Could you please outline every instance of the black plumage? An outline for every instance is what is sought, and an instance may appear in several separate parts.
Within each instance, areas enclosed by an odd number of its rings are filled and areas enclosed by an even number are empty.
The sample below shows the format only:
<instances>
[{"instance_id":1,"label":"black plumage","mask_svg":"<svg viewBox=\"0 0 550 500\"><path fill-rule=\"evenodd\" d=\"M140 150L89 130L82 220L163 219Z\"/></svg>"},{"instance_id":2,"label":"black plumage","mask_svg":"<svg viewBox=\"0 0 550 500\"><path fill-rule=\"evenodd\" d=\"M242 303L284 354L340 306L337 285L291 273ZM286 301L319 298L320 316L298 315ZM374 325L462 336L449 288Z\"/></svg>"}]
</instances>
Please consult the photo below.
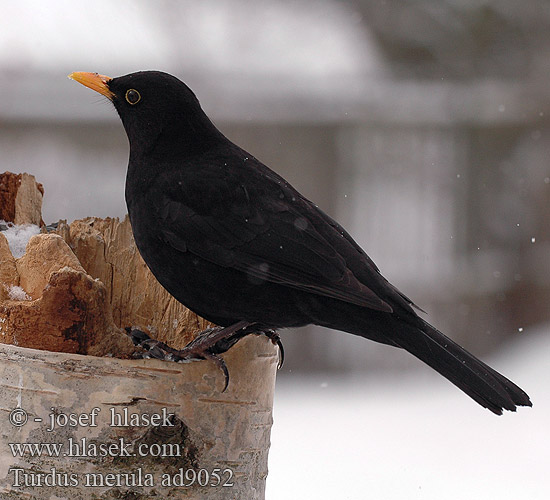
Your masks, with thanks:
<instances>
[{"instance_id":1,"label":"black plumage","mask_svg":"<svg viewBox=\"0 0 550 500\"><path fill-rule=\"evenodd\" d=\"M373 262L345 230L281 177L225 137L206 116L193 92L177 78L162 72L146 71L111 79L97 74L73 73L73 78L111 98L129 138L130 154L126 183L126 200L137 247L156 278L176 299L201 316L221 326L248 325L265 330L316 324L347 332L406 350L435 369L480 404L495 413L531 405L528 395L506 378L470 354L417 315L412 301L387 281Z\"/></svg>"}]
</instances>

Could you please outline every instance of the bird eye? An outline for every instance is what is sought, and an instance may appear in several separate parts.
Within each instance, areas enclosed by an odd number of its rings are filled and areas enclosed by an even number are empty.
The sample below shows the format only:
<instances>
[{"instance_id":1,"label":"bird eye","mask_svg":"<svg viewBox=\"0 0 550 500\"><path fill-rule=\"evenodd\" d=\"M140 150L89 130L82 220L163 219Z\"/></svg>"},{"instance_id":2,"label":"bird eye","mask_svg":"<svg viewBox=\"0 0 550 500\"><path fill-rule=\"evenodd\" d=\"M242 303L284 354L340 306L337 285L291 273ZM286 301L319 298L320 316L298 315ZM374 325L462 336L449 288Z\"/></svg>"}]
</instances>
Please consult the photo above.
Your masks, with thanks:
<instances>
[{"instance_id":1,"label":"bird eye","mask_svg":"<svg viewBox=\"0 0 550 500\"><path fill-rule=\"evenodd\" d=\"M130 89L126 91L125 97L127 101L130 105L134 105L138 103L141 99L141 95L140 94L137 90L133 89Z\"/></svg>"}]
</instances>

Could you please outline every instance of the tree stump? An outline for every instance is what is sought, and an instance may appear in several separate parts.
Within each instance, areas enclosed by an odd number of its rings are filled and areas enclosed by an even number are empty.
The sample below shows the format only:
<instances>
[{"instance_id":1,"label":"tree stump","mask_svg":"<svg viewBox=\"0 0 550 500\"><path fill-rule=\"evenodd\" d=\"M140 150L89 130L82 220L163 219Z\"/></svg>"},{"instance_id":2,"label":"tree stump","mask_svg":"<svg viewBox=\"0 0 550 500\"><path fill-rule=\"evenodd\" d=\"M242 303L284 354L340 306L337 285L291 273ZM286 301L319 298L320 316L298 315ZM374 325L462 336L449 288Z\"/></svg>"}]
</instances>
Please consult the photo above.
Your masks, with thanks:
<instances>
[{"instance_id":1,"label":"tree stump","mask_svg":"<svg viewBox=\"0 0 550 500\"><path fill-rule=\"evenodd\" d=\"M11 209L19 195L18 207L40 207L43 190L29 175L0 174L0 207L4 221L23 223L42 225L42 233L31 237L22 256L14 258L4 234L0 235L0 498L43 499L264 499L277 351L266 337L246 337L223 356L230 373L230 384L223 393L224 376L214 364L205 361L182 364L131 358L134 348L122 328L136 325L175 347L181 347L208 324L178 303L155 280L136 250L128 220L90 218L67 224L61 220L56 229L46 228L35 209ZM16 179L26 179L23 192Z\"/></svg>"}]
</instances>

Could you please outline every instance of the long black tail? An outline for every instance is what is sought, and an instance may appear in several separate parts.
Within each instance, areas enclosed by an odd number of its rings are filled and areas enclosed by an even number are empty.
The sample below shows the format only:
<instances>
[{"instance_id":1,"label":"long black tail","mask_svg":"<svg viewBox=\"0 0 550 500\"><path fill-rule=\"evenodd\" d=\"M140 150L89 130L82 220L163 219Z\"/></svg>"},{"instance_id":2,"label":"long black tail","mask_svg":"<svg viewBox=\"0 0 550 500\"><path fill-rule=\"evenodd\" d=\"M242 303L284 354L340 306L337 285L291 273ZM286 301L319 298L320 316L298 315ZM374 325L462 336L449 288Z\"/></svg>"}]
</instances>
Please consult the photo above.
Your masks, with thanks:
<instances>
[{"instance_id":1,"label":"long black tail","mask_svg":"<svg viewBox=\"0 0 550 500\"><path fill-rule=\"evenodd\" d=\"M515 411L517 406L532 406L529 396L515 384L468 352L422 319L417 318L421 322L419 328L404 328L392 333L392 342L405 349L441 374L481 405L496 414L501 415L503 410Z\"/></svg>"}]
</instances>

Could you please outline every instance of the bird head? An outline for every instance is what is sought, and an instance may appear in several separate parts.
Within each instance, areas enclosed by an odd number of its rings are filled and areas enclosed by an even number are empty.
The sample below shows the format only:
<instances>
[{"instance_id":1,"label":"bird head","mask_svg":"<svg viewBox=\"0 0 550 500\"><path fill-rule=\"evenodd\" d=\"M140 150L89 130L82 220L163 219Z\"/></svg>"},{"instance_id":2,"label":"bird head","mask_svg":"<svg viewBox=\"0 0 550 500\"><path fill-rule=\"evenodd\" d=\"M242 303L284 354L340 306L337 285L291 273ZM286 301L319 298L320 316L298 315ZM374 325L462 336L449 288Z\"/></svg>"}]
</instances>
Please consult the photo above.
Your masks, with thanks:
<instances>
[{"instance_id":1,"label":"bird head","mask_svg":"<svg viewBox=\"0 0 550 500\"><path fill-rule=\"evenodd\" d=\"M191 150L203 147L221 135L202 110L198 100L190 88L176 77L160 71L143 71L113 78L96 73L80 72L71 73L69 77L108 98L114 105L122 121L130 143L131 155L158 153L173 153L182 149Z\"/></svg>"}]
</instances>

